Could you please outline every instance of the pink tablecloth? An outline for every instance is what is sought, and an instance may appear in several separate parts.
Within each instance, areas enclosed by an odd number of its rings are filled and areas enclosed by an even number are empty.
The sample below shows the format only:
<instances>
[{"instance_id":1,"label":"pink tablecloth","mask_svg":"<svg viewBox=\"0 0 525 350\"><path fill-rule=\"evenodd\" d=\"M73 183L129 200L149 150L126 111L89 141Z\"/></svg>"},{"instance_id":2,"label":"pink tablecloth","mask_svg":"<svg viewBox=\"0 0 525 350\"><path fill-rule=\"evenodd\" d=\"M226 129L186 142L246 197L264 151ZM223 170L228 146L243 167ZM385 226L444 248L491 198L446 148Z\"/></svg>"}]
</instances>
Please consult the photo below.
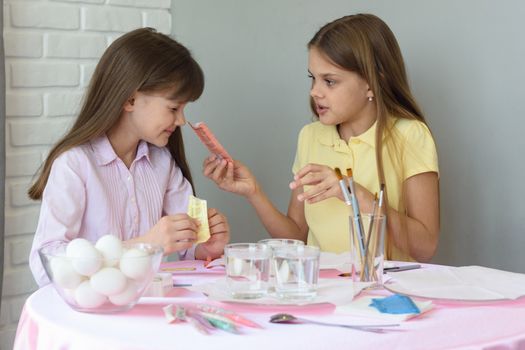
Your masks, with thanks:
<instances>
[{"instance_id":1,"label":"pink tablecloth","mask_svg":"<svg viewBox=\"0 0 525 350\"><path fill-rule=\"evenodd\" d=\"M161 308L169 303L207 302L206 297L178 288L169 298L144 298L130 311L118 314L100 315L80 313L73 310L63 302L50 285L37 291L28 298L19 322L14 350L31 349L56 350L105 349L119 350L138 349L214 349L230 350L240 348L253 350L260 349L410 349L525 349L525 298L515 301L483 303L437 302L435 309L418 318L403 322L399 331L383 334L366 333L353 330L312 325L281 325L268 323L269 316L278 311L286 311L323 321L349 323L359 320L350 316L332 314L334 308L328 304L302 307L278 307L223 304L229 308L233 308L263 325L265 329L254 329L244 328L242 336L220 332L207 336L200 334L188 324L166 324Z\"/></svg>"}]
</instances>

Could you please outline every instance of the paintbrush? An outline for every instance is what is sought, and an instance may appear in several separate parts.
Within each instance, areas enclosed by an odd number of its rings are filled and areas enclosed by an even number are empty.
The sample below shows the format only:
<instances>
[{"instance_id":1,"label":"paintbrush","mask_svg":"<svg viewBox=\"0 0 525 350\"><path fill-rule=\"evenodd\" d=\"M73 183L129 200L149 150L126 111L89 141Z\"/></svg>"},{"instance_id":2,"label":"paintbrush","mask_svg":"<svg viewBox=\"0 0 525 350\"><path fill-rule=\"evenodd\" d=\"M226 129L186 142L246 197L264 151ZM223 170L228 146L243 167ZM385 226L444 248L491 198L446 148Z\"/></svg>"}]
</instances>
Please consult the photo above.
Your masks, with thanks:
<instances>
[{"instance_id":1,"label":"paintbrush","mask_svg":"<svg viewBox=\"0 0 525 350\"><path fill-rule=\"evenodd\" d=\"M335 168L335 173L339 181L339 186L341 186L341 192L343 192L343 196L346 205L350 208L352 207L352 195L349 187L348 187L341 171L339 168ZM358 252L359 256L359 261L362 263L364 259L363 251L359 250ZM356 243L355 234L350 234L350 241ZM349 214L350 226L352 228L352 219ZM355 272L354 268L354 264L352 264L352 271ZM352 278L356 277L354 273L352 273Z\"/></svg>"},{"instance_id":2,"label":"paintbrush","mask_svg":"<svg viewBox=\"0 0 525 350\"><path fill-rule=\"evenodd\" d=\"M380 185L379 197L377 203L374 207L371 218L371 227L369 232L369 236L367 245L367 249L371 247L370 252L367 252L368 256L366 264L369 266L372 273L372 276L376 276L375 271L375 259L377 252L377 248L378 244L377 239L380 239L382 237L378 237L381 229L382 229L379 224L382 213L384 202L384 197L385 184ZM379 221L374 224L375 221ZM369 242L373 240L373 243Z\"/></svg>"},{"instance_id":3,"label":"paintbrush","mask_svg":"<svg viewBox=\"0 0 525 350\"><path fill-rule=\"evenodd\" d=\"M372 239L372 234L374 219L374 214L376 210L378 197L377 192L376 192L374 196L373 207L372 211L370 215L369 223L368 228L368 233L366 237L365 238L366 243L365 250L365 265L368 271L370 266L369 262L370 260L368 255L369 253L370 243ZM362 269L361 274L361 279L363 278L365 269Z\"/></svg>"},{"instance_id":4,"label":"paintbrush","mask_svg":"<svg viewBox=\"0 0 525 350\"><path fill-rule=\"evenodd\" d=\"M362 255L363 263L361 269L364 270L365 276L368 276L368 272L364 263L366 258L365 253L365 237L362 219L355 189L353 178L352 169L347 167L347 177L348 187L351 192L351 199L354 215L353 217L357 233L360 249Z\"/></svg>"},{"instance_id":5,"label":"paintbrush","mask_svg":"<svg viewBox=\"0 0 525 350\"><path fill-rule=\"evenodd\" d=\"M333 170L335 170L336 175L339 180L339 184L341 188L343 195L345 204L349 205L350 206L352 205L351 200L351 192L349 188L347 186L343 177L341 170L337 167Z\"/></svg>"}]
</instances>

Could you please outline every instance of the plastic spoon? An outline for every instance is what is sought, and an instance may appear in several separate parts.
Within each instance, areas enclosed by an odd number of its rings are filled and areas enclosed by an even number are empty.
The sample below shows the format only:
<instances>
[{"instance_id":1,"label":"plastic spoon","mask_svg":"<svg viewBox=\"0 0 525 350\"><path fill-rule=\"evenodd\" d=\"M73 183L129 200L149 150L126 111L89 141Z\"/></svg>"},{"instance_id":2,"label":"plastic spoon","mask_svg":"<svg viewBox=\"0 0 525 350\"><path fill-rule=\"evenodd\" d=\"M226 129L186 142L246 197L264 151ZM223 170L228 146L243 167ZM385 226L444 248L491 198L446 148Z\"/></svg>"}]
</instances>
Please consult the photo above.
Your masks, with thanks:
<instances>
[{"instance_id":1,"label":"plastic spoon","mask_svg":"<svg viewBox=\"0 0 525 350\"><path fill-rule=\"evenodd\" d=\"M311 320L297 317L290 314L281 313L271 316L270 321L272 323L287 323L291 324L296 323L307 323L328 326L348 328L358 330L377 333L382 333L388 330L381 328L385 327L396 327L400 325L398 324L369 325L352 325L342 324L328 323L316 321Z\"/></svg>"}]
</instances>

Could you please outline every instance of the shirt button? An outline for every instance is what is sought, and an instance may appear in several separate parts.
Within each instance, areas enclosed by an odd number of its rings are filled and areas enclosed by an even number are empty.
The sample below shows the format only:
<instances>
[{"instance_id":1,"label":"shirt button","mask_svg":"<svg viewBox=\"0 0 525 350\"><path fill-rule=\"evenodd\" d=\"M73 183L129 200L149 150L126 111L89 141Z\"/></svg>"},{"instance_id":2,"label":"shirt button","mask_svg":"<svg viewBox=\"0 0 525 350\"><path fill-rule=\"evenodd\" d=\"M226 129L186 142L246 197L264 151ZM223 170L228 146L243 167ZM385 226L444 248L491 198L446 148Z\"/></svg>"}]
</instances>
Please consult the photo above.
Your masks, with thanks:
<instances>
[{"instance_id":1,"label":"shirt button","mask_svg":"<svg viewBox=\"0 0 525 350\"><path fill-rule=\"evenodd\" d=\"M132 203L135 203L136 199L135 201L135 197L132 197L131 200Z\"/></svg>"},{"instance_id":2,"label":"shirt button","mask_svg":"<svg viewBox=\"0 0 525 350\"><path fill-rule=\"evenodd\" d=\"M134 222L136 225L138 223L138 219L139 218L135 217Z\"/></svg>"},{"instance_id":3,"label":"shirt button","mask_svg":"<svg viewBox=\"0 0 525 350\"><path fill-rule=\"evenodd\" d=\"M130 181L131 181L131 176L128 176L127 180Z\"/></svg>"}]
</instances>

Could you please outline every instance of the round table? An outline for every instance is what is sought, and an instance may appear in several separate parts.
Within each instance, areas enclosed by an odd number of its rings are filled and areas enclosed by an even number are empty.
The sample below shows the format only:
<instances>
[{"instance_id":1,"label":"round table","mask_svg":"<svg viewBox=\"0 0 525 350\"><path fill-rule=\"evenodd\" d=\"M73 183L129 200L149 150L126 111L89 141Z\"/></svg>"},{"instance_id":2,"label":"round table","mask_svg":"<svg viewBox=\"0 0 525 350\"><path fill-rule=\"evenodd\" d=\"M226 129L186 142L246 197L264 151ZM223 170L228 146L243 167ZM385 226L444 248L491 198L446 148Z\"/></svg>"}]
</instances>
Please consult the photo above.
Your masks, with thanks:
<instances>
[{"instance_id":1,"label":"round table","mask_svg":"<svg viewBox=\"0 0 525 350\"><path fill-rule=\"evenodd\" d=\"M327 304L304 306L261 306L212 303L234 310L263 325L264 329L242 328L242 334L237 335L219 331L211 335L203 335L187 323L167 324L161 307L171 303L210 302L205 296L177 287L168 298L143 298L131 311L115 314L92 314L76 312L63 302L52 286L45 286L34 293L27 299L18 326L14 349L76 350L85 349L111 350L128 349L170 349L219 349L230 350L240 348L253 350L260 349L414 349L525 349L525 298L509 301L475 303L435 301L435 308L419 317L403 322L398 331L381 334L367 333L349 329L304 324L298 325L274 324L268 322L270 315L283 311L327 322L351 323L356 320L353 316L334 314L334 306ZM387 295L387 291L378 291L383 295Z\"/></svg>"}]
</instances>

